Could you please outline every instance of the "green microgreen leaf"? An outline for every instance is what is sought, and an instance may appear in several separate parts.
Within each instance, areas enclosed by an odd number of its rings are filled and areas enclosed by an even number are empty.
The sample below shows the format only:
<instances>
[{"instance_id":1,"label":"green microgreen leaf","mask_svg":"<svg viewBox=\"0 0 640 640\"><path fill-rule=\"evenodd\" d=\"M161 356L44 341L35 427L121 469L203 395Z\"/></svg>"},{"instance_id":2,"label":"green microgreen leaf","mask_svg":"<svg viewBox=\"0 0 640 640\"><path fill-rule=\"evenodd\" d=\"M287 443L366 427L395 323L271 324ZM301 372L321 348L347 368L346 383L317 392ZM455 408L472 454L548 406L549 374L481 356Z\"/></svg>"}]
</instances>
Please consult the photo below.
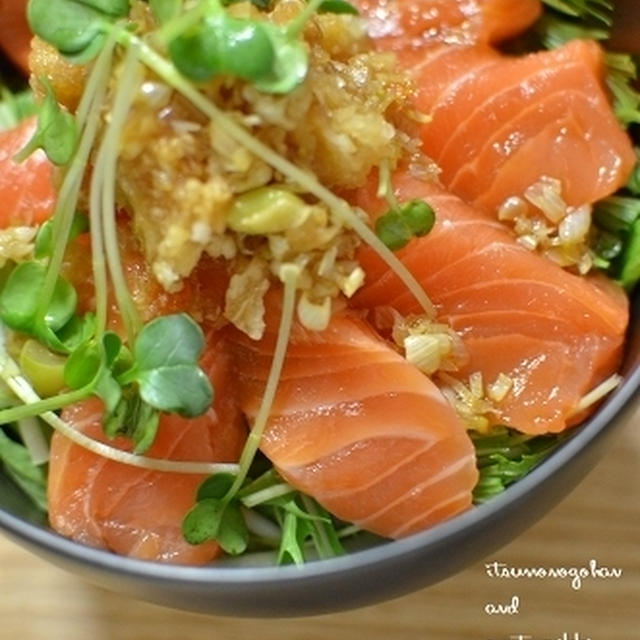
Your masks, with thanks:
<instances>
[{"instance_id":1,"label":"green microgreen leaf","mask_svg":"<svg viewBox=\"0 0 640 640\"><path fill-rule=\"evenodd\" d=\"M197 503L186 515L182 524L182 532L185 539L191 544L201 544L215 539L223 550L232 555L238 555L246 550L249 537L248 531L240 510L237 504L213 498L205 498Z\"/></svg>"},{"instance_id":2,"label":"green microgreen leaf","mask_svg":"<svg viewBox=\"0 0 640 640\"><path fill-rule=\"evenodd\" d=\"M308 514L311 516L312 530L311 534L314 546L317 551L320 558L328 558L343 555L345 551L331 516L330 513L309 496L302 495L301 499Z\"/></svg>"},{"instance_id":3,"label":"green microgreen leaf","mask_svg":"<svg viewBox=\"0 0 640 640\"><path fill-rule=\"evenodd\" d=\"M313 500L309 496L300 495L293 498L278 498L272 502L282 510L279 518L282 523L282 534L277 561L282 564L293 562L299 565L305 561L305 548L311 543L320 558L326 558L344 554L344 550L329 514Z\"/></svg>"},{"instance_id":4,"label":"green microgreen leaf","mask_svg":"<svg viewBox=\"0 0 640 640\"><path fill-rule=\"evenodd\" d=\"M433 210L425 201L415 199L405 203L396 205L383 215L377 218L375 225L375 232L385 245L393 251L399 250L408 244L412 237L420 237L429 233L435 223L435 215Z\"/></svg>"},{"instance_id":5,"label":"green microgreen leaf","mask_svg":"<svg viewBox=\"0 0 640 640\"><path fill-rule=\"evenodd\" d=\"M41 510L46 511L47 507L46 490L46 475L43 468L34 464L26 447L14 441L6 435L0 427L0 462L10 477L31 499Z\"/></svg>"},{"instance_id":6,"label":"green microgreen leaf","mask_svg":"<svg viewBox=\"0 0 640 640\"><path fill-rule=\"evenodd\" d=\"M488 435L474 433L471 435L476 451L477 464L479 471L479 479L473 493L475 503L481 503L502 492L509 486L526 475L551 453L563 440L564 435L553 435L531 436L505 428L497 428Z\"/></svg>"},{"instance_id":7,"label":"green microgreen leaf","mask_svg":"<svg viewBox=\"0 0 640 640\"><path fill-rule=\"evenodd\" d=\"M150 405L159 410L176 413L186 417L194 417L203 413L210 407L213 399L213 391L209 379L197 365L197 360L204 346L204 338L200 327L185 313L157 317L142 328L136 339L133 349L134 364L130 370L123 373L118 379L121 384L138 383L141 398Z\"/></svg>"},{"instance_id":8,"label":"green microgreen leaf","mask_svg":"<svg viewBox=\"0 0 640 640\"><path fill-rule=\"evenodd\" d=\"M435 213L429 204L422 200L416 199L408 202L403 205L400 210L400 214L404 222L407 226L413 236L420 237L429 234L435 223Z\"/></svg>"},{"instance_id":9,"label":"green microgreen leaf","mask_svg":"<svg viewBox=\"0 0 640 640\"><path fill-rule=\"evenodd\" d=\"M109 332L103 335L101 340L92 340L84 343L71 353L65 365L64 376L66 384L72 389L83 389L87 395L95 395L101 399L104 405L103 420L103 429L107 435L114 435L122 426L118 420L120 416L123 422L126 416L122 413L118 414L122 397L122 389L113 376L111 368L117 360L122 349L119 337L115 334Z\"/></svg>"},{"instance_id":10,"label":"green microgreen leaf","mask_svg":"<svg viewBox=\"0 0 640 640\"><path fill-rule=\"evenodd\" d=\"M330 518L324 514L320 515L314 515L307 512L300 506L296 500L296 496L284 496L274 498L266 503L271 506L279 507L284 512L289 513L302 520L330 522Z\"/></svg>"},{"instance_id":11,"label":"green microgreen leaf","mask_svg":"<svg viewBox=\"0 0 640 640\"><path fill-rule=\"evenodd\" d=\"M249 537L249 533L243 518L239 505L232 502L223 510L221 519L216 536L216 541L225 552L231 555L241 555L247 548Z\"/></svg>"},{"instance_id":12,"label":"green microgreen leaf","mask_svg":"<svg viewBox=\"0 0 640 640\"><path fill-rule=\"evenodd\" d=\"M162 30L164 34L172 34L168 43L169 55L176 68L186 77L196 82L205 82L217 75L227 75L250 81L261 91L281 94L290 92L305 79L308 69L308 55L299 33L297 21L294 27L278 25L267 21L238 18L227 14L218 3L196 5L191 11L167 21ZM209 11L202 16L203 7Z\"/></svg>"},{"instance_id":13,"label":"green microgreen leaf","mask_svg":"<svg viewBox=\"0 0 640 640\"><path fill-rule=\"evenodd\" d=\"M104 399L107 395L113 403L118 396L118 401L112 409L105 404L106 411L103 417L103 431L108 437L125 436L134 444L133 452L137 454L144 454L153 443L158 432L160 415L159 411L144 401L136 392L134 388L129 387L122 392L117 383L111 384L111 379L105 377L104 382L108 383L109 387L100 388L100 397Z\"/></svg>"},{"instance_id":14,"label":"green microgreen leaf","mask_svg":"<svg viewBox=\"0 0 640 640\"><path fill-rule=\"evenodd\" d=\"M237 555L242 553L246 550L249 539L249 533L241 513L240 505L235 496L231 496L229 492L233 485L236 476L226 473L218 473L207 478L200 486L197 492L197 503L187 514L183 520L182 527L183 536L190 544L199 544L212 540L216 540L223 550L232 555Z\"/></svg>"},{"instance_id":15,"label":"green microgreen leaf","mask_svg":"<svg viewBox=\"0 0 640 640\"><path fill-rule=\"evenodd\" d=\"M187 542L193 545L201 544L215 539L218 533L223 513L226 507L226 503L218 499L211 498L207 498L199 501L191 508L184 518L182 524L182 532L183 536Z\"/></svg>"},{"instance_id":16,"label":"green microgreen leaf","mask_svg":"<svg viewBox=\"0 0 640 640\"><path fill-rule=\"evenodd\" d=\"M122 420L121 427L126 419L126 405L121 405L122 393L122 389L110 373L105 369L101 369L99 373L96 377L92 385L92 392L103 401L104 409L102 418L105 432L108 436L109 429L106 425L118 411L121 411ZM135 425L133 423L130 428L135 429Z\"/></svg>"},{"instance_id":17,"label":"green microgreen leaf","mask_svg":"<svg viewBox=\"0 0 640 640\"><path fill-rule=\"evenodd\" d=\"M227 473L218 473L212 475L203 482L198 489L196 496L196 500L199 501L207 499L223 499L227 494L233 485L235 479L234 475Z\"/></svg>"},{"instance_id":18,"label":"green microgreen leaf","mask_svg":"<svg viewBox=\"0 0 640 640\"><path fill-rule=\"evenodd\" d=\"M79 389L93 383L97 376L104 362L104 356L99 344L92 342L88 342L78 347L69 357L66 362L64 374L65 382L71 389Z\"/></svg>"},{"instance_id":19,"label":"green microgreen leaf","mask_svg":"<svg viewBox=\"0 0 640 640\"><path fill-rule=\"evenodd\" d=\"M561 14L575 18L587 19L592 18L601 23L607 26L611 26L612 17L613 3L609 0L543 0L544 4Z\"/></svg>"},{"instance_id":20,"label":"green microgreen leaf","mask_svg":"<svg viewBox=\"0 0 640 640\"><path fill-rule=\"evenodd\" d=\"M54 223L51 218L42 224L39 229L36 237L34 249L34 258L39 259L50 257L52 252L54 242L53 237L53 229ZM70 242L88 230L88 220L86 215L76 212L72 220L68 241Z\"/></svg>"},{"instance_id":21,"label":"green microgreen leaf","mask_svg":"<svg viewBox=\"0 0 640 640\"><path fill-rule=\"evenodd\" d=\"M608 0L543 0L549 8L534 28L541 45L548 49L558 48L570 40L581 39L589 39L599 41L605 41L609 38L613 12L613 3ZM636 67L632 56L624 53L605 52L606 74L606 83L613 98L613 107L616 117L625 128L632 123L640 123L640 93L636 88Z\"/></svg>"},{"instance_id":22,"label":"green microgreen leaf","mask_svg":"<svg viewBox=\"0 0 640 640\"><path fill-rule=\"evenodd\" d=\"M40 339L46 344L59 342L53 333L65 326L74 314L77 298L75 290L67 281L60 277L57 280L53 296L43 319L37 317L46 274L46 267L37 262L25 261L14 268L0 293L0 318L6 325L15 330Z\"/></svg>"},{"instance_id":23,"label":"green microgreen leaf","mask_svg":"<svg viewBox=\"0 0 640 640\"><path fill-rule=\"evenodd\" d=\"M95 314L91 311L81 316L73 315L69 321L59 330L55 333L55 339L50 347L64 353L70 353L82 344L89 340L95 334L96 324Z\"/></svg>"},{"instance_id":24,"label":"green microgreen leaf","mask_svg":"<svg viewBox=\"0 0 640 640\"><path fill-rule=\"evenodd\" d=\"M254 493L262 492L275 486L281 485L284 482L282 478L271 465L256 477L252 479L248 478L244 485L238 492L238 496L242 498ZM253 471L257 463L255 461L250 470Z\"/></svg>"},{"instance_id":25,"label":"green microgreen leaf","mask_svg":"<svg viewBox=\"0 0 640 640\"><path fill-rule=\"evenodd\" d=\"M537 28L541 44L548 49L553 49L558 48L567 43L568 41L578 39L587 39L599 41L606 40L609 36L609 31L599 26L589 26L579 23L571 22L553 15L545 15L539 22Z\"/></svg>"},{"instance_id":26,"label":"green microgreen leaf","mask_svg":"<svg viewBox=\"0 0 640 640\"><path fill-rule=\"evenodd\" d=\"M271 548L279 550L280 563L305 562L305 550L314 550L321 559L345 553L331 516L313 500L303 495L288 485L272 466L263 472L265 461L259 457L251 467L253 479L247 477L239 490L231 495L237 476L226 473L213 474L201 484L196 495L197 504L186 514L183 523L183 534L188 541L193 544L216 540L227 553L236 554L248 548L260 549ZM261 527L254 533L250 524L256 517L263 522L270 523L271 533L267 535Z\"/></svg>"},{"instance_id":27,"label":"green microgreen leaf","mask_svg":"<svg viewBox=\"0 0 640 640\"><path fill-rule=\"evenodd\" d=\"M27 144L14 158L17 163L21 162L38 149L42 149L52 163L60 166L68 163L76 149L77 136L75 121L72 115L60 107L56 99L50 84L45 78L38 79L45 90L45 98L38 111L36 132Z\"/></svg>"},{"instance_id":28,"label":"green microgreen leaf","mask_svg":"<svg viewBox=\"0 0 640 640\"><path fill-rule=\"evenodd\" d=\"M149 0L149 4L154 15L160 24L165 23L177 17L181 13L183 2L182 0Z\"/></svg>"},{"instance_id":29,"label":"green microgreen leaf","mask_svg":"<svg viewBox=\"0 0 640 640\"><path fill-rule=\"evenodd\" d=\"M32 32L55 47L62 53L73 58L75 62L87 62L97 55L103 45L110 26L114 21L127 15L129 10L129 0L29 0L27 7L27 17Z\"/></svg>"},{"instance_id":30,"label":"green microgreen leaf","mask_svg":"<svg viewBox=\"0 0 640 640\"><path fill-rule=\"evenodd\" d=\"M308 54L302 42L298 39L292 39L287 30L273 25L267 31L275 56L270 73L253 79L255 86L260 90L268 93L281 94L289 93L303 82L308 72Z\"/></svg>"},{"instance_id":31,"label":"green microgreen leaf","mask_svg":"<svg viewBox=\"0 0 640 640\"><path fill-rule=\"evenodd\" d=\"M179 313L159 317L146 324L140 332L136 340L133 350L134 359L139 370L149 370L154 368L167 367L185 364L192 364L196 361L204 346L204 339L201 328L185 313Z\"/></svg>"},{"instance_id":32,"label":"green microgreen leaf","mask_svg":"<svg viewBox=\"0 0 640 640\"><path fill-rule=\"evenodd\" d=\"M34 100L33 93L28 90L13 92L6 87L0 85L0 131L11 129L17 126L19 122L28 117L37 113L38 108Z\"/></svg>"},{"instance_id":33,"label":"green microgreen leaf","mask_svg":"<svg viewBox=\"0 0 640 640\"><path fill-rule=\"evenodd\" d=\"M73 351L67 360L65 367L65 382L71 389L78 389L89 385L96 384L102 370L115 371L116 373L131 366L131 356L122 343L118 335L112 332L106 332L97 340L87 340Z\"/></svg>"},{"instance_id":34,"label":"green microgreen leaf","mask_svg":"<svg viewBox=\"0 0 640 640\"><path fill-rule=\"evenodd\" d=\"M412 236L411 231L405 223L401 215L396 211L390 211L385 214L377 218L375 224L375 230L376 234L385 245L393 251L399 250L408 244Z\"/></svg>"},{"instance_id":35,"label":"green microgreen leaf","mask_svg":"<svg viewBox=\"0 0 640 640\"><path fill-rule=\"evenodd\" d=\"M636 162L634 167L629 177L626 187L631 194L635 196L640 196L640 147L635 147Z\"/></svg>"},{"instance_id":36,"label":"green microgreen leaf","mask_svg":"<svg viewBox=\"0 0 640 640\"><path fill-rule=\"evenodd\" d=\"M81 4L92 8L102 13L102 14L111 16L115 18L127 16L130 6L130 0L74 0Z\"/></svg>"},{"instance_id":37,"label":"green microgreen leaf","mask_svg":"<svg viewBox=\"0 0 640 640\"><path fill-rule=\"evenodd\" d=\"M612 196L598 203L594 212L594 219L598 226L600 228L615 234L623 234L629 232L633 224L640 216L640 199L632 197L622 196Z\"/></svg>"},{"instance_id":38,"label":"green microgreen leaf","mask_svg":"<svg viewBox=\"0 0 640 640\"><path fill-rule=\"evenodd\" d=\"M629 196L612 196L600 202L595 206L593 219L596 229L592 243L592 249L608 271L609 275L620 282L628 290L632 290L640 279L640 198Z\"/></svg>"},{"instance_id":39,"label":"green microgreen leaf","mask_svg":"<svg viewBox=\"0 0 640 640\"><path fill-rule=\"evenodd\" d=\"M250 0L252 5L262 10L270 9L273 3L273 0ZM223 0L222 3L225 6L229 6L246 0Z\"/></svg>"},{"instance_id":40,"label":"green microgreen leaf","mask_svg":"<svg viewBox=\"0 0 640 640\"><path fill-rule=\"evenodd\" d=\"M543 0L546 9L542 17L535 26L535 30L542 45L546 48L551 49L559 47L570 40L579 39L606 40L609 36L610 29L612 22L612 3L608 0Z\"/></svg>"},{"instance_id":41,"label":"green microgreen leaf","mask_svg":"<svg viewBox=\"0 0 640 640\"><path fill-rule=\"evenodd\" d=\"M640 94L635 87L635 82L637 78L637 68L631 56L627 54L607 52L605 56L607 71L606 82L613 96L613 106L616 116L623 126L627 126L632 123L640 123Z\"/></svg>"},{"instance_id":42,"label":"green microgreen leaf","mask_svg":"<svg viewBox=\"0 0 640 640\"><path fill-rule=\"evenodd\" d=\"M298 565L305 563L304 545L307 538L311 537L311 524L306 520L298 518L293 512L285 512L282 530L282 536L278 552L278 564L287 564L294 563Z\"/></svg>"},{"instance_id":43,"label":"green microgreen leaf","mask_svg":"<svg viewBox=\"0 0 640 640\"><path fill-rule=\"evenodd\" d=\"M620 283L630 292L640 280L640 217L632 225L629 231L625 248L621 256L621 264L619 278Z\"/></svg>"},{"instance_id":44,"label":"green microgreen leaf","mask_svg":"<svg viewBox=\"0 0 640 640\"><path fill-rule=\"evenodd\" d=\"M358 9L345 0L324 0L318 8L318 13L325 13L344 14L359 15Z\"/></svg>"},{"instance_id":45,"label":"green microgreen leaf","mask_svg":"<svg viewBox=\"0 0 640 640\"><path fill-rule=\"evenodd\" d=\"M195 417L205 412L211 404L213 397L210 381L203 371L193 365L173 365L140 372L137 377L140 388L140 396L153 407L163 411L176 413L185 417Z\"/></svg>"},{"instance_id":46,"label":"green microgreen leaf","mask_svg":"<svg viewBox=\"0 0 640 640\"><path fill-rule=\"evenodd\" d=\"M269 36L269 28L266 23L234 18L223 12L207 16L201 23L170 43L169 50L172 60L181 73L198 82L204 82L216 75L224 74L252 81L271 74L275 58L274 46Z\"/></svg>"},{"instance_id":47,"label":"green microgreen leaf","mask_svg":"<svg viewBox=\"0 0 640 640\"><path fill-rule=\"evenodd\" d=\"M71 389L83 389L87 395L92 394L100 398L103 403L102 427L105 435L111 438L121 435L130 439L134 446L134 453L144 453L154 441L159 425L159 411L138 394L138 389L132 385L122 388L116 379L116 374L131 367L131 356L117 335L107 331L100 340L92 340L83 344L70 355L65 366L65 381Z\"/></svg>"}]
</instances>

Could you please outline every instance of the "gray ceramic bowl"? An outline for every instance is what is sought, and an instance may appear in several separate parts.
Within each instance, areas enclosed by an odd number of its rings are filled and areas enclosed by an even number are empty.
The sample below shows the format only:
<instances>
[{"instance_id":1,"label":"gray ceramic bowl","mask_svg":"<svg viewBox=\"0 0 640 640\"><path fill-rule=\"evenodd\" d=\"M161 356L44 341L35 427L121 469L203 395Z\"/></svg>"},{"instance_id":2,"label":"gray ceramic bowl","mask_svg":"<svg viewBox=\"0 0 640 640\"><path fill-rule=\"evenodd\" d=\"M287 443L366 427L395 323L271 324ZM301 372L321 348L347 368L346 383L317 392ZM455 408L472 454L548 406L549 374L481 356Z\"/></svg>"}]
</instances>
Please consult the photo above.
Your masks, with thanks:
<instances>
[{"instance_id":1,"label":"gray ceramic bowl","mask_svg":"<svg viewBox=\"0 0 640 640\"><path fill-rule=\"evenodd\" d=\"M435 528L400 541L366 546L344 557L310 563L300 568L260 566L258 558L252 566L220 565L203 568L177 567L133 560L76 544L53 533L34 513L26 499L0 473L0 529L22 546L91 582L133 597L177 608L213 614L268 617L317 614L370 604L424 587L448 577L507 543L531 525L572 490L606 451L610 440L640 403L640 294L639 290L635 296L627 354L623 368L624 382L607 400L593 417L534 471L495 499Z\"/></svg>"}]
</instances>

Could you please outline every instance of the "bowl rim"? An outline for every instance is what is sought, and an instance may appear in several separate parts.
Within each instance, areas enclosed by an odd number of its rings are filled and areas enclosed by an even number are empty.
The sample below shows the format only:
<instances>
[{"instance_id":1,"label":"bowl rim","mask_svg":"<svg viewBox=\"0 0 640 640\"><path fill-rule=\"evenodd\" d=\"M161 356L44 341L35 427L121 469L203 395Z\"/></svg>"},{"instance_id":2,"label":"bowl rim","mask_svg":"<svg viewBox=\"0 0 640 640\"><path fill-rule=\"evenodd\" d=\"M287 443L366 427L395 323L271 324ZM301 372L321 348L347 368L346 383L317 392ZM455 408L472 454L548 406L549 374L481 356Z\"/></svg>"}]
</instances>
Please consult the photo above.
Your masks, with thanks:
<instances>
[{"instance_id":1,"label":"bowl rim","mask_svg":"<svg viewBox=\"0 0 640 640\"><path fill-rule=\"evenodd\" d=\"M25 543L32 549L121 576L125 575L135 579L160 581L167 584L186 583L205 586L240 585L250 580L254 588L281 582L293 582L326 577L378 565L385 565L401 558L424 554L429 549L438 549L455 534L473 530L485 521L493 519L534 491L540 483L559 473L575 455L607 431L614 419L632 405L634 400L640 400L640 363L636 363L620 385L604 402L595 414L542 462L519 481L488 501L431 528L399 540L386 541L371 547L351 552L341 556L309 562L302 565L251 565L231 564L196 566L166 564L120 556L108 551L87 546L64 537L48 528L28 522L0 508L0 528L16 540Z\"/></svg>"}]
</instances>

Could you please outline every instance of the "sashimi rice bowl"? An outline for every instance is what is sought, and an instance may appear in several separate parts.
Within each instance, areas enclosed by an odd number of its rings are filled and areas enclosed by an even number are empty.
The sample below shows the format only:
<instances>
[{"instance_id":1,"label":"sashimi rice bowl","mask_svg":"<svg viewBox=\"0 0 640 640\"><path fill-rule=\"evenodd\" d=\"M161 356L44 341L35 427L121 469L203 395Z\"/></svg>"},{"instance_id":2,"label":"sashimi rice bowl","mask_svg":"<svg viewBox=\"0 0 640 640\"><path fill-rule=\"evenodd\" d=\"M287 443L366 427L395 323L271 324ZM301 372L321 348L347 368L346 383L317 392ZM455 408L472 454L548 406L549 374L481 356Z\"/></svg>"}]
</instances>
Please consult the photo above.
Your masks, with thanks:
<instances>
[{"instance_id":1,"label":"sashimi rice bowl","mask_svg":"<svg viewBox=\"0 0 640 640\"><path fill-rule=\"evenodd\" d=\"M103 586L159 603L205 612L244 615L301 615L358 606L440 581L512 539L561 499L593 466L638 402L640 347L637 282L640 278L640 171L634 137L640 114L634 56L607 48L614 0L251 0L29 0L0 5L0 152L0 527L19 543Z\"/></svg>"}]
</instances>

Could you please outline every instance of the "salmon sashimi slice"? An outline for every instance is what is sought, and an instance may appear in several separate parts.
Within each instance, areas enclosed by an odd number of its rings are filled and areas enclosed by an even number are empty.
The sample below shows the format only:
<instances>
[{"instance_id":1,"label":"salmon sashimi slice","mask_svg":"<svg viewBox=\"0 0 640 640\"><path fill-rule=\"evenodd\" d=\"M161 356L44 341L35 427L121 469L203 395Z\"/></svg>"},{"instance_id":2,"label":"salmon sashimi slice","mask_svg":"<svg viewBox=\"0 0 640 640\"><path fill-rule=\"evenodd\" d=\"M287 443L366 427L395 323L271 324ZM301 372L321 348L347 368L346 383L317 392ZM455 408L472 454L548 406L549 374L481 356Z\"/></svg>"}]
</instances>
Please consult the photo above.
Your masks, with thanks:
<instances>
[{"instance_id":1,"label":"salmon sashimi slice","mask_svg":"<svg viewBox=\"0 0 640 640\"><path fill-rule=\"evenodd\" d=\"M48 491L50 524L58 533L88 545L108 549L121 555L169 563L194 565L207 563L219 554L218 546L213 542L195 546L188 544L182 536L181 523L187 511L194 505L197 488L206 476L200 475L151 471L108 460L73 443L56 432L52 440ZM155 458L199 462L236 462L247 435L244 420L235 402L226 344L216 336L208 336L208 346L200 365L208 373L215 391L214 404L205 415L190 420L173 415L162 415L156 439L146 455ZM62 417L79 430L97 440L106 441L100 426L102 406L98 400L89 400L64 410ZM128 444L117 439L110 445L126 448Z\"/></svg>"},{"instance_id":2,"label":"salmon sashimi slice","mask_svg":"<svg viewBox=\"0 0 640 640\"><path fill-rule=\"evenodd\" d=\"M56 197L53 182L53 167L42 150L37 150L21 163L16 163L12 158L28 144L36 130L36 118L32 117L21 122L17 127L0 132L0 199L2 203L0 210L0 229L12 226L29 226L39 224L49 218L53 211Z\"/></svg>"},{"instance_id":3,"label":"salmon sashimi slice","mask_svg":"<svg viewBox=\"0 0 640 640\"><path fill-rule=\"evenodd\" d=\"M477 480L474 448L460 420L435 385L423 374L380 339L365 321L348 313L336 313L325 331L310 331L294 324L275 400L260 447L281 475L295 488L313 497L334 515L382 536L396 538L416 532L465 510L471 505L471 492ZM275 305L270 301L266 335L259 341L253 341L236 330L231 334L233 365L237 379L241 406L251 422L256 416L270 368L275 342L277 313L271 313Z\"/></svg>"},{"instance_id":4,"label":"salmon sashimi slice","mask_svg":"<svg viewBox=\"0 0 640 640\"><path fill-rule=\"evenodd\" d=\"M202 321L208 327L220 326L225 300L225 293L229 280L228 270L223 260L204 255L188 278L184 279L180 290L167 292L156 279L150 266L143 255L141 246L132 231L131 225L125 214L120 214L118 221L118 243L124 277L133 300L143 322L147 322L159 315L186 312ZM86 233L79 236L67 245L62 271L62 275L74 286L78 297L77 309L81 314L94 310L95 294L92 265L87 258L91 251L90 235ZM109 290L108 328L123 336L124 330L113 292Z\"/></svg>"},{"instance_id":5,"label":"salmon sashimi slice","mask_svg":"<svg viewBox=\"0 0 640 640\"><path fill-rule=\"evenodd\" d=\"M442 183L451 191L493 215L510 196L523 196L527 188L540 182L544 176L561 181L563 199L570 206L589 204L608 196L624 184L636 161L631 141L615 118L603 85L603 55L598 43L576 39L557 49L518 57L505 57L486 47L440 47L426 53L422 61L416 52L399 55L412 70L418 86L416 107L431 118L420 130L424 151L440 166Z\"/></svg>"},{"instance_id":6,"label":"salmon sashimi slice","mask_svg":"<svg viewBox=\"0 0 640 640\"><path fill-rule=\"evenodd\" d=\"M379 47L386 49L421 48L434 42L446 42L450 44L474 44L480 42L498 43L518 35L531 25L541 14L542 6L539 0L415 0L411 2L404 0L357 0L355 4L367 18L369 33L376 40Z\"/></svg>"},{"instance_id":7,"label":"salmon sashimi slice","mask_svg":"<svg viewBox=\"0 0 640 640\"><path fill-rule=\"evenodd\" d=\"M23 72L28 73L28 60L32 36L26 18L26 8L27 0L0 0L0 48Z\"/></svg>"},{"instance_id":8,"label":"salmon sashimi slice","mask_svg":"<svg viewBox=\"0 0 640 640\"><path fill-rule=\"evenodd\" d=\"M89 545L107 548L122 555L171 563L204 564L218 555L218 546L212 543L191 547L181 534L181 520L194 503L197 489L206 476L149 471L105 459L73 443L56 432L52 440L49 474L49 514L51 526L62 534ZM229 275L222 261L204 257L179 292L168 293L156 282L125 217L121 214L118 224L118 240L125 278L138 311L145 322L158 316L187 310L198 315L206 329L206 344L200 365L208 374L214 389L214 404L206 414L198 418L186 419L173 415L161 415L157 437L146 455L155 458L196 462L236 462L244 444L247 426L235 400L229 365L228 347L216 331ZM78 291L78 308L84 312L91 310L94 300L91 264L85 259L91 250L85 233L68 246L63 271ZM101 428L102 404L95 399L67 408L62 417L86 435L100 441L106 441ZM109 328L123 334L122 323L114 301L110 299ZM126 449L130 446L122 439L108 444Z\"/></svg>"},{"instance_id":9,"label":"salmon sashimi slice","mask_svg":"<svg viewBox=\"0 0 640 640\"><path fill-rule=\"evenodd\" d=\"M428 183L399 174L394 182L399 199L423 198L433 207L437 222L429 235L413 241L397 255L420 283L435 304L440 320L449 324L462 338L469 358L453 376L464 382L472 373L481 372L485 383L493 383L501 373L512 381L512 389L498 405L492 421L532 434L561 431L585 416L575 412L582 397L614 373L618 368L628 317L628 304L624 291L603 279L578 277L519 245L508 231L435 183ZM354 297L354 305L367 309L389 306L404 315L421 312L414 298L372 250L364 247L360 252L359 259L367 275L365 285ZM372 191L363 190L356 199L358 204L374 215L384 209Z\"/></svg>"}]
</instances>

